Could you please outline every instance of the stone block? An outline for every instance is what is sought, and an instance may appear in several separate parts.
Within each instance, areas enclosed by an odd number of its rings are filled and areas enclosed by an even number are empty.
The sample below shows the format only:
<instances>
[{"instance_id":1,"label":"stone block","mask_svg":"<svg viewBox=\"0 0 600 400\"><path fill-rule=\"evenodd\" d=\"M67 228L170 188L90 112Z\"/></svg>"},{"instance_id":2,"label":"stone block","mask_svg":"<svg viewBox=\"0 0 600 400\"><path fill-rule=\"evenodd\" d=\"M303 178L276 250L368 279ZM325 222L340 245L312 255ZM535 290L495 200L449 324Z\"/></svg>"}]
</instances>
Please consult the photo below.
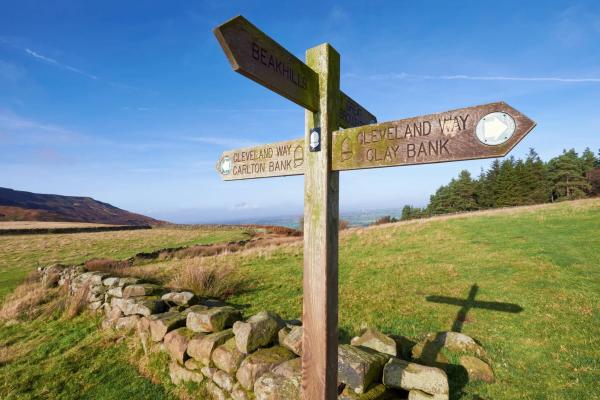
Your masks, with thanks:
<instances>
[{"instance_id":1,"label":"stone block","mask_svg":"<svg viewBox=\"0 0 600 400\"><path fill-rule=\"evenodd\" d=\"M397 352L397 344L395 340L391 337L385 335L378 331L374 329L367 329L361 336L353 338L351 341L351 345L356 346L360 346L370 348L376 351L387 354L394 357L398 355Z\"/></svg>"},{"instance_id":2,"label":"stone block","mask_svg":"<svg viewBox=\"0 0 600 400\"><path fill-rule=\"evenodd\" d=\"M213 380L212 379L212 376L213 378L215 372L219 370L216 368L211 367L207 366L203 366L200 371L203 375L209 379Z\"/></svg>"},{"instance_id":3,"label":"stone block","mask_svg":"<svg viewBox=\"0 0 600 400\"><path fill-rule=\"evenodd\" d=\"M291 328L287 326L285 326L279 330L278 333L278 343L283 346L283 342L291 330Z\"/></svg>"},{"instance_id":4,"label":"stone block","mask_svg":"<svg viewBox=\"0 0 600 400\"><path fill-rule=\"evenodd\" d=\"M134 302L134 300L132 299L124 299L117 297L113 297L110 302L111 306L111 307L115 308L115 307L122 311L124 314Z\"/></svg>"},{"instance_id":5,"label":"stone block","mask_svg":"<svg viewBox=\"0 0 600 400\"><path fill-rule=\"evenodd\" d=\"M114 297L122 298L123 296L123 287L119 286L114 286L116 287L110 287L107 292L108 295Z\"/></svg>"},{"instance_id":6,"label":"stone block","mask_svg":"<svg viewBox=\"0 0 600 400\"><path fill-rule=\"evenodd\" d=\"M162 313L166 310L166 305L162 300L154 298L140 298L133 301L127 302L125 303L123 311L125 315L131 315L136 314L146 316ZM122 300L133 300L128 298Z\"/></svg>"},{"instance_id":7,"label":"stone block","mask_svg":"<svg viewBox=\"0 0 600 400\"><path fill-rule=\"evenodd\" d=\"M235 374L235 373L245 357L245 354L239 351L236 346L235 339L230 339L222 345L218 347L213 351L211 359L216 367L230 374Z\"/></svg>"},{"instance_id":8,"label":"stone block","mask_svg":"<svg viewBox=\"0 0 600 400\"><path fill-rule=\"evenodd\" d=\"M224 371L218 369L213 375L212 379L214 383L218 385L222 389L227 392L232 392L235 381L233 377Z\"/></svg>"},{"instance_id":9,"label":"stone block","mask_svg":"<svg viewBox=\"0 0 600 400\"><path fill-rule=\"evenodd\" d=\"M192 358L190 358L185 361L184 365L186 369L196 371L200 371L203 366L203 364L199 362L199 361Z\"/></svg>"},{"instance_id":10,"label":"stone block","mask_svg":"<svg viewBox=\"0 0 600 400\"><path fill-rule=\"evenodd\" d=\"M227 396L226 392L213 382L209 381L210 382L207 382L205 387L207 392L212 399L213 400L228 400L228 396Z\"/></svg>"},{"instance_id":11,"label":"stone block","mask_svg":"<svg viewBox=\"0 0 600 400\"><path fill-rule=\"evenodd\" d=\"M280 364L296 357L294 353L287 349L281 346L275 346L270 348L260 349L246 357L237 371L236 377L240 384L247 390L252 390L254 384L259 377L265 373L270 371Z\"/></svg>"},{"instance_id":12,"label":"stone block","mask_svg":"<svg viewBox=\"0 0 600 400\"><path fill-rule=\"evenodd\" d=\"M348 386L356 393L363 393L368 386L374 382L378 382L381 377L385 363L390 359L389 355L375 351L369 348L357 347L350 345L340 345L338 348L338 381L344 383Z\"/></svg>"},{"instance_id":13,"label":"stone block","mask_svg":"<svg viewBox=\"0 0 600 400\"><path fill-rule=\"evenodd\" d=\"M411 390L408 396L408 400L446 400L448 399L448 395L432 395L419 390Z\"/></svg>"},{"instance_id":14,"label":"stone block","mask_svg":"<svg viewBox=\"0 0 600 400\"><path fill-rule=\"evenodd\" d=\"M243 389L239 383L236 383L230 395L233 400L251 400L254 396L250 395L247 391Z\"/></svg>"},{"instance_id":15,"label":"stone block","mask_svg":"<svg viewBox=\"0 0 600 400\"><path fill-rule=\"evenodd\" d=\"M124 287L129 285L133 285L139 283L140 281L139 279L131 277L124 277L119 279L118 286Z\"/></svg>"},{"instance_id":16,"label":"stone block","mask_svg":"<svg viewBox=\"0 0 600 400\"><path fill-rule=\"evenodd\" d=\"M155 342L161 341L168 332L174 329L185 326L185 321L186 317L180 313L176 312L167 312L153 315L148 317L149 323L149 328L151 339Z\"/></svg>"},{"instance_id":17,"label":"stone block","mask_svg":"<svg viewBox=\"0 0 600 400\"><path fill-rule=\"evenodd\" d=\"M284 362L275 367L272 372L278 375L280 375L291 379L301 375L302 361L299 357Z\"/></svg>"},{"instance_id":18,"label":"stone block","mask_svg":"<svg viewBox=\"0 0 600 400\"><path fill-rule=\"evenodd\" d=\"M186 352L190 339L193 337L194 333L183 326L182 328L178 328L167 333L164 338L164 344L166 349L170 355L172 359L183 365L188 356Z\"/></svg>"},{"instance_id":19,"label":"stone block","mask_svg":"<svg viewBox=\"0 0 600 400\"><path fill-rule=\"evenodd\" d=\"M381 384L372 384L364 393L358 394L348 387L345 387L341 394L338 396L338 400L393 400L404 399L404 396L401 397L399 393L392 389L390 389Z\"/></svg>"},{"instance_id":20,"label":"stone block","mask_svg":"<svg viewBox=\"0 0 600 400\"><path fill-rule=\"evenodd\" d=\"M200 337L193 338L188 345L188 354L201 362L205 365L211 365L211 357L214 350L232 338L233 338L233 333L231 329L210 334Z\"/></svg>"},{"instance_id":21,"label":"stone block","mask_svg":"<svg viewBox=\"0 0 600 400\"><path fill-rule=\"evenodd\" d=\"M203 375L197 372L188 370L177 363L178 362L173 361L169 365L169 375L173 384L178 385L183 382L190 382L201 383L204 379Z\"/></svg>"},{"instance_id":22,"label":"stone block","mask_svg":"<svg viewBox=\"0 0 600 400\"><path fill-rule=\"evenodd\" d=\"M165 294L160 298L164 301L171 306L188 306L193 304L198 300L192 292L170 292Z\"/></svg>"},{"instance_id":23,"label":"stone block","mask_svg":"<svg viewBox=\"0 0 600 400\"><path fill-rule=\"evenodd\" d=\"M103 279L102 282L103 285L109 287L117 286L120 278L116 277L109 277Z\"/></svg>"},{"instance_id":24,"label":"stone block","mask_svg":"<svg viewBox=\"0 0 600 400\"><path fill-rule=\"evenodd\" d=\"M241 312L232 307L226 306L224 307L209 308L198 312L192 311L187 314L187 327L196 332L206 332L204 333L218 332L230 327L237 321L241 319Z\"/></svg>"},{"instance_id":25,"label":"stone block","mask_svg":"<svg viewBox=\"0 0 600 400\"><path fill-rule=\"evenodd\" d=\"M119 318L115 321L114 326L116 330L124 332L130 332L136 329L138 321L140 317L136 315L131 315L133 316L127 316Z\"/></svg>"},{"instance_id":26,"label":"stone block","mask_svg":"<svg viewBox=\"0 0 600 400\"><path fill-rule=\"evenodd\" d=\"M409 362L395 358L391 358L385 366L383 374L383 384L390 388L409 390L418 390L426 393L430 395L441 395L448 399L449 388L447 375L442 369L431 367Z\"/></svg>"},{"instance_id":27,"label":"stone block","mask_svg":"<svg viewBox=\"0 0 600 400\"><path fill-rule=\"evenodd\" d=\"M123 289L123 298L140 297L145 296L149 296L154 295L159 293L163 290L160 286L153 284L135 284L127 286Z\"/></svg>"},{"instance_id":28,"label":"stone block","mask_svg":"<svg viewBox=\"0 0 600 400\"><path fill-rule=\"evenodd\" d=\"M93 311L100 310L104 304L103 301L99 300L100 301L93 301L88 304L88 308Z\"/></svg>"},{"instance_id":29,"label":"stone block","mask_svg":"<svg viewBox=\"0 0 600 400\"><path fill-rule=\"evenodd\" d=\"M243 353L248 354L261 347L265 347L274 341L277 337L279 330L284 327L284 322L277 314L269 312L263 311L251 317L245 322L239 321L234 324L233 329L238 350Z\"/></svg>"},{"instance_id":30,"label":"stone block","mask_svg":"<svg viewBox=\"0 0 600 400\"><path fill-rule=\"evenodd\" d=\"M482 381L488 383L495 383L495 377L492 369L490 365L476 357L467 355L465 355L460 357L459 364L465 368L468 374L469 382L476 381Z\"/></svg>"},{"instance_id":31,"label":"stone block","mask_svg":"<svg viewBox=\"0 0 600 400\"><path fill-rule=\"evenodd\" d=\"M254 386L254 393L256 397L256 400L300 400L301 392L301 376L297 376L292 378L288 378L271 372L268 372L259 377Z\"/></svg>"},{"instance_id":32,"label":"stone block","mask_svg":"<svg viewBox=\"0 0 600 400\"><path fill-rule=\"evenodd\" d=\"M302 333L303 331L301 326L293 326L290 331L283 339L282 345L290 350L298 356L302 356Z\"/></svg>"}]
</instances>

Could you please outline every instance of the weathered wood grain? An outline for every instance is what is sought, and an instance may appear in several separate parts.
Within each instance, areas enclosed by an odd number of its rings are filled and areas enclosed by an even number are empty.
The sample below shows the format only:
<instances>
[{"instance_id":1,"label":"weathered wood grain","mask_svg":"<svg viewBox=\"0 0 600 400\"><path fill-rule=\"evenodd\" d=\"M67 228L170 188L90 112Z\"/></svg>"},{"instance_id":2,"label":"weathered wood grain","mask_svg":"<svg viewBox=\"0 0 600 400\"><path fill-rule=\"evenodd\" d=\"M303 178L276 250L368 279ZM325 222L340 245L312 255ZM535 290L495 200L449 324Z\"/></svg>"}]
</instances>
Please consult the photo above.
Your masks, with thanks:
<instances>
[{"instance_id":1,"label":"weathered wood grain","mask_svg":"<svg viewBox=\"0 0 600 400\"><path fill-rule=\"evenodd\" d=\"M356 169L421 164L496 157L504 156L533 129L536 123L504 102L493 103L434 114L335 131L333 135L333 169L338 171ZM492 112L502 112L511 116L515 122L516 130L510 139L501 145L488 145L480 141L476 135L476 125L483 117Z\"/></svg>"},{"instance_id":2,"label":"weathered wood grain","mask_svg":"<svg viewBox=\"0 0 600 400\"><path fill-rule=\"evenodd\" d=\"M338 124L340 128L351 128L369 124L373 124L377 122L377 120L375 116L347 95L340 91L339 114L338 113L339 122Z\"/></svg>"},{"instance_id":3,"label":"weathered wood grain","mask_svg":"<svg viewBox=\"0 0 600 400\"><path fill-rule=\"evenodd\" d=\"M308 149L310 130L318 126L321 130L321 150L317 152L305 151L305 181L304 232L303 320L302 395L303 400L332 400L337 398L338 299L338 270L339 174L331 170L331 155L332 133L338 126L340 64L339 55L330 45L324 44L306 51L307 64L319 74L320 113L306 112L306 148Z\"/></svg>"},{"instance_id":4,"label":"weathered wood grain","mask_svg":"<svg viewBox=\"0 0 600 400\"><path fill-rule=\"evenodd\" d=\"M299 139L227 151L222 154L216 165L216 170L224 181L260 178L281 176L300 175L304 173L304 138Z\"/></svg>"},{"instance_id":5,"label":"weathered wood grain","mask_svg":"<svg viewBox=\"0 0 600 400\"><path fill-rule=\"evenodd\" d=\"M242 16L237 16L214 29L215 34L231 65L234 70L289 99L303 107L312 111L318 111L318 81L317 74L304 63L251 23Z\"/></svg>"}]
</instances>

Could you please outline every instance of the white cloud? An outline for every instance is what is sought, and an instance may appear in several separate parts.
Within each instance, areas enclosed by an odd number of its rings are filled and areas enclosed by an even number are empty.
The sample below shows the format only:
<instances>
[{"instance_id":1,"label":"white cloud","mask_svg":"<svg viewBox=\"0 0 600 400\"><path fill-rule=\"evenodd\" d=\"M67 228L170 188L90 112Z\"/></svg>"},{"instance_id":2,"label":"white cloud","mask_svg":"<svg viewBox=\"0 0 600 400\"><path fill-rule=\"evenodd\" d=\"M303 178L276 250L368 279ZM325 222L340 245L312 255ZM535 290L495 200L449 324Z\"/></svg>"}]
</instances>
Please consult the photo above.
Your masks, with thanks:
<instances>
[{"instance_id":1,"label":"white cloud","mask_svg":"<svg viewBox=\"0 0 600 400\"><path fill-rule=\"evenodd\" d=\"M384 80L388 79L403 80L417 79L428 80L462 80L485 81L509 81L532 82L547 82L570 83L600 83L600 78L592 77L575 77L553 76L543 76L539 77L531 76L488 76L466 75L428 75L410 74L403 72L397 73L378 74L369 76L369 79L374 80Z\"/></svg>"},{"instance_id":2,"label":"white cloud","mask_svg":"<svg viewBox=\"0 0 600 400\"><path fill-rule=\"evenodd\" d=\"M145 174L158 173L166 171L166 169L164 168L132 168L134 169L129 169L129 172L134 173Z\"/></svg>"},{"instance_id":3,"label":"white cloud","mask_svg":"<svg viewBox=\"0 0 600 400\"><path fill-rule=\"evenodd\" d=\"M182 139L189 141L201 143L218 146L225 147L249 147L254 146L258 144L258 142L253 140L241 138L229 137L213 137L195 136L190 137L183 137Z\"/></svg>"},{"instance_id":4,"label":"white cloud","mask_svg":"<svg viewBox=\"0 0 600 400\"><path fill-rule=\"evenodd\" d=\"M65 127L20 116L9 110L4 109L0 109L0 138L4 144L27 145L90 145L88 144L103 145L110 144L110 142L101 138L83 134Z\"/></svg>"},{"instance_id":5,"label":"white cloud","mask_svg":"<svg viewBox=\"0 0 600 400\"><path fill-rule=\"evenodd\" d=\"M25 48L24 51L31 56L37 59L51 64L56 66L70 71L84 76L94 80L98 80L97 76L87 73L77 68L71 66L67 64L61 63L51 58L47 57L28 48Z\"/></svg>"},{"instance_id":6,"label":"white cloud","mask_svg":"<svg viewBox=\"0 0 600 400\"><path fill-rule=\"evenodd\" d=\"M244 210L254 210L259 208L257 205L244 202L242 202L234 205L229 209L233 210L237 210L235 211Z\"/></svg>"},{"instance_id":7,"label":"white cloud","mask_svg":"<svg viewBox=\"0 0 600 400\"><path fill-rule=\"evenodd\" d=\"M236 109L214 108L212 109L201 109L198 111L207 112L215 112L232 113L236 112L257 113L266 113L289 112L295 112L299 109L285 108L258 108Z\"/></svg>"},{"instance_id":8,"label":"white cloud","mask_svg":"<svg viewBox=\"0 0 600 400\"><path fill-rule=\"evenodd\" d=\"M39 122L19 116L9 111L4 110L0 110L0 130L5 133L18 130L30 130L63 135L65 137L72 135L72 132L60 126L49 124Z\"/></svg>"}]
</instances>

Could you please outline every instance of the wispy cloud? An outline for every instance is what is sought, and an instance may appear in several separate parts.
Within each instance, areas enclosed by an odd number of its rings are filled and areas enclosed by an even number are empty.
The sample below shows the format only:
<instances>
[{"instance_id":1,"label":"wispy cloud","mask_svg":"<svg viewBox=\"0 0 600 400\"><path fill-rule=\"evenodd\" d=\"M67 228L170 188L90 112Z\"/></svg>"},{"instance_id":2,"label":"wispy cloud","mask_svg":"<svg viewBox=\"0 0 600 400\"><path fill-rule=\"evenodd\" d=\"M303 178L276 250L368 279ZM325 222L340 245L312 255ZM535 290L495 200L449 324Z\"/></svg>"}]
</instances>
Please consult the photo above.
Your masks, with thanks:
<instances>
[{"instance_id":1,"label":"wispy cloud","mask_svg":"<svg viewBox=\"0 0 600 400\"><path fill-rule=\"evenodd\" d=\"M133 107L125 106L120 108L123 111L143 111L141 112L148 111L154 111L157 109L153 107L143 107L137 106L139 107Z\"/></svg>"},{"instance_id":2,"label":"wispy cloud","mask_svg":"<svg viewBox=\"0 0 600 400\"><path fill-rule=\"evenodd\" d=\"M107 144L106 140L93 136L83 134L66 127L50 123L21 116L7 109L0 109L0 140L3 144L26 145L86 145L93 144L100 145Z\"/></svg>"},{"instance_id":3,"label":"wispy cloud","mask_svg":"<svg viewBox=\"0 0 600 400\"><path fill-rule=\"evenodd\" d=\"M268 113L287 112L295 112L299 109L287 108L249 108L245 109L239 108L240 109L224 108L210 108L208 109L201 109L198 111L207 112L215 112L224 113L243 112Z\"/></svg>"},{"instance_id":4,"label":"wispy cloud","mask_svg":"<svg viewBox=\"0 0 600 400\"><path fill-rule=\"evenodd\" d=\"M554 76L490 76L468 75L427 75L411 74L402 72L400 73L394 73L378 74L369 76L369 79L374 80L384 80L388 79L401 80L459 80L486 81L508 81L531 82L547 82L570 83L600 83L600 78L590 77L576 77Z\"/></svg>"},{"instance_id":5,"label":"wispy cloud","mask_svg":"<svg viewBox=\"0 0 600 400\"><path fill-rule=\"evenodd\" d=\"M255 210L259 208L259 206L254 204L252 204L245 202L241 202L236 204L234 204L231 208L230 206L230 210L234 211L247 210Z\"/></svg>"},{"instance_id":6,"label":"wispy cloud","mask_svg":"<svg viewBox=\"0 0 600 400\"><path fill-rule=\"evenodd\" d=\"M76 164L78 160L72 157L68 156L57 150L53 148L48 147L44 147L37 150L34 154L34 159L30 162L40 162L44 164L54 165L59 166L67 166Z\"/></svg>"},{"instance_id":7,"label":"wispy cloud","mask_svg":"<svg viewBox=\"0 0 600 400\"><path fill-rule=\"evenodd\" d=\"M4 110L0 110L0 131L30 130L43 131L41 132L60 134L66 136L74 134L69 130L60 126L40 122L22 117L9 111Z\"/></svg>"},{"instance_id":8,"label":"wispy cloud","mask_svg":"<svg viewBox=\"0 0 600 400\"><path fill-rule=\"evenodd\" d=\"M241 138L229 137L216 137L194 136L188 136L181 139L185 140L200 143L218 146L225 147L248 147L257 145L258 142L253 140Z\"/></svg>"},{"instance_id":9,"label":"wispy cloud","mask_svg":"<svg viewBox=\"0 0 600 400\"><path fill-rule=\"evenodd\" d=\"M14 83L22 79L26 75L23 69L11 63L1 60L0 61L0 79L3 80Z\"/></svg>"},{"instance_id":10,"label":"wispy cloud","mask_svg":"<svg viewBox=\"0 0 600 400\"><path fill-rule=\"evenodd\" d=\"M139 174L145 174L158 173L166 171L166 169L164 168L133 168L128 170L130 171L128 172Z\"/></svg>"},{"instance_id":11,"label":"wispy cloud","mask_svg":"<svg viewBox=\"0 0 600 400\"><path fill-rule=\"evenodd\" d=\"M23 39L14 37L0 36L0 45L4 45L23 52L37 61L52 65L57 68L69 71L85 77L89 79L102 82L116 88L138 91L155 94L157 92L149 90L143 89L119 82L115 82L107 79L103 79L95 75L81 69L60 61L36 51L25 45Z\"/></svg>"},{"instance_id":12,"label":"wispy cloud","mask_svg":"<svg viewBox=\"0 0 600 400\"><path fill-rule=\"evenodd\" d=\"M62 63L52 58L43 55L28 48L25 48L24 51L29 55L34 58L53 65L58 67L81 75L93 80L98 80L97 76L90 74L80 69L74 67L67 64Z\"/></svg>"}]
</instances>

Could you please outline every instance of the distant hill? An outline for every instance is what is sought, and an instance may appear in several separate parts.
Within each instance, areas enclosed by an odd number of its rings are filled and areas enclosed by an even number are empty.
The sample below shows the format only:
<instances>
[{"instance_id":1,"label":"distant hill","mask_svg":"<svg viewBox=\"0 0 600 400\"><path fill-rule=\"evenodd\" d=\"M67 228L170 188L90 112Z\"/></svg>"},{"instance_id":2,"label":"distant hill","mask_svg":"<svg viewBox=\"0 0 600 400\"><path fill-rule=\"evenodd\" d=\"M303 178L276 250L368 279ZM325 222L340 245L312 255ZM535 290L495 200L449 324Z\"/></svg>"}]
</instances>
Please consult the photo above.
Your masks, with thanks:
<instances>
[{"instance_id":1,"label":"distant hill","mask_svg":"<svg viewBox=\"0 0 600 400\"><path fill-rule=\"evenodd\" d=\"M165 223L143 215L129 212L88 197L78 197L49 194L40 194L9 189L0 187L0 221L45 221L84 222L104 224L137 226L144 225L157 225Z\"/></svg>"}]
</instances>

